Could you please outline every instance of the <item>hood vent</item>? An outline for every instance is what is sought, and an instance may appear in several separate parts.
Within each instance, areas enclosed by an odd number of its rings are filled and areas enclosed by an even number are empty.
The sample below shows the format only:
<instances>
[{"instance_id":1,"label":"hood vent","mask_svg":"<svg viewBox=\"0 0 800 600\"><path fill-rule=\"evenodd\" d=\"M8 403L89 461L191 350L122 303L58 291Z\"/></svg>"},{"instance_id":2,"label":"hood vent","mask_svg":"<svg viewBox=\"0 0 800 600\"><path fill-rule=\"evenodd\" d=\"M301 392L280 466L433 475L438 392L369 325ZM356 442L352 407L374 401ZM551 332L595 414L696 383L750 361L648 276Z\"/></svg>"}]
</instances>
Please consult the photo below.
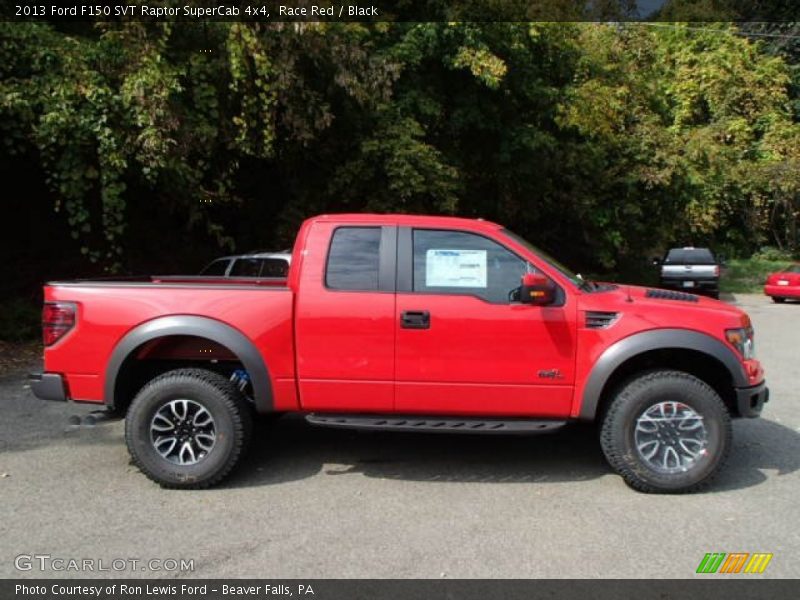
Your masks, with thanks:
<instances>
[{"instance_id":1,"label":"hood vent","mask_svg":"<svg viewBox=\"0 0 800 600\"><path fill-rule=\"evenodd\" d=\"M646 297L651 298L690 302L698 302L699 298L697 295L676 291L656 289L648 289L645 295Z\"/></svg>"},{"instance_id":2,"label":"hood vent","mask_svg":"<svg viewBox=\"0 0 800 600\"><path fill-rule=\"evenodd\" d=\"M618 313L614 312L592 311L587 311L585 324L586 328L593 329L605 329L611 326L615 322L618 317Z\"/></svg>"}]
</instances>

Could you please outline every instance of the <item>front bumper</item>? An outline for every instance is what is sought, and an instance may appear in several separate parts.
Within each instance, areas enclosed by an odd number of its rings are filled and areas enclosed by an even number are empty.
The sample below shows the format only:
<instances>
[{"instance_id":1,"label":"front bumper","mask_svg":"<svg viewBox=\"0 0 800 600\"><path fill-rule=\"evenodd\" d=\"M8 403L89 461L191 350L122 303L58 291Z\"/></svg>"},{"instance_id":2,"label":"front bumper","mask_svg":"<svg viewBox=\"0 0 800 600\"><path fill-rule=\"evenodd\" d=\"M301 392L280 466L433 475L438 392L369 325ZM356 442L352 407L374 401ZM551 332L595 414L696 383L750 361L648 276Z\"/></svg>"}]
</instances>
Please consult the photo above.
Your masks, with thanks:
<instances>
[{"instance_id":1,"label":"front bumper","mask_svg":"<svg viewBox=\"0 0 800 600\"><path fill-rule=\"evenodd\" d=\"M740 417L754 418L759 416L765 403L769 401L769 390L766 386L766 382L763 380L760 384L750 387L736 389L737 410Z\"/></svg>"},{"instance_id":2,"label":"front bumper","mask_svg":"<svg viewBox=\"0 0 800 600\"><path fill-rule=\"evenodd\" d=\"M28 378L32 392L36 397L44 400L59 401L67 401L66 388L62 376L54 373L33 373L28 376Z\"/></svg>"}]
</instances>

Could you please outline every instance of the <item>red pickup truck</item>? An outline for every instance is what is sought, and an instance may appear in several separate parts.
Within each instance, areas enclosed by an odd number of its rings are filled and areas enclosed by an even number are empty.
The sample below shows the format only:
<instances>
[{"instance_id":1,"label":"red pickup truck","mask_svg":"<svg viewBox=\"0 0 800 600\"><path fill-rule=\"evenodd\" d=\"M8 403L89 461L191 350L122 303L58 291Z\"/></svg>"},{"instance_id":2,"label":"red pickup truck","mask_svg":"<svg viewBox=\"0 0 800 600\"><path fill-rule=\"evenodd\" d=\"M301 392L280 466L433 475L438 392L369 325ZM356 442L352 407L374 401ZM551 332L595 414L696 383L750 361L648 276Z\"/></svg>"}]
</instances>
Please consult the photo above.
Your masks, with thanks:
<instances>
[{"instance_id":1,"label":"red pickup truck","mask_svg":"<svg viewBox=\"0 0 800 600\"><path fill-rule=\"evenodd\" d=\"M768 398L762 367L755 358L750 318L735 306L681 292L586 281L506 228L487 221L445 217L355 214L318 216L301 225L286 281L197 277L61 282L46 285L43 315L46 372L32 376L32 390L38 398L102 404L126 417L126 442L134 461L147 476L165 487L200 488L220 482L237 463L251 436L253 414L300 412L314 425L408 431L513 434L550 432L576 420L597 421L602 449L609 463L634 489L651 492L686 492L705 487L721 466L731 446L731 417L757 417Z\"/></svg>"}]
</instances>

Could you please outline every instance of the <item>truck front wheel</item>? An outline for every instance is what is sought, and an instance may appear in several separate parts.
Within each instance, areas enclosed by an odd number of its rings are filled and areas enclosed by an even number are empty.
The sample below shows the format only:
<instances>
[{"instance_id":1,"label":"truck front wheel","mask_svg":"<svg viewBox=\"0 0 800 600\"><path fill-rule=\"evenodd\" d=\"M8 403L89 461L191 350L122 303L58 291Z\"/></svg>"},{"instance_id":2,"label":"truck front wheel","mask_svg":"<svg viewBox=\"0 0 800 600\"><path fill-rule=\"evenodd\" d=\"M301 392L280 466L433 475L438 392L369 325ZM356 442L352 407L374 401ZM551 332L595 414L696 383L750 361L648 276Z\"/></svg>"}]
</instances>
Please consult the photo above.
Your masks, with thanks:
<instances>
[{"instance_id":1,"label":"truck front wheel","mask_svg":"<svg viewBox=\"0 0 800 600\"><path fill-rule=\"evenodd\" d=\"M655 493L683 493L696 491L707 486L722 467L731 446L731 425L729 413L718 394L703 381L687 373L677 371L659 370L640 375L630 380L617 391L603 418L601 426L601 446L610 465L621 475L628 485L640 491Z\"/></svg>"},{"instance_id":2,"label":"truck front wheel","mask_svg":"<svg viewBox=\"0 0 800 600\"><path fill-rule=\"evenodd\" d=\"M167 488L205 488L220 482L236 465L251 436L252 424L251 410L246 401L228 379L214 372L202 369L178 369L163 374L146 384L134 399L127 414L125 432L127 445L134 462L150 479Z\"/></svg>"}]
</instances>

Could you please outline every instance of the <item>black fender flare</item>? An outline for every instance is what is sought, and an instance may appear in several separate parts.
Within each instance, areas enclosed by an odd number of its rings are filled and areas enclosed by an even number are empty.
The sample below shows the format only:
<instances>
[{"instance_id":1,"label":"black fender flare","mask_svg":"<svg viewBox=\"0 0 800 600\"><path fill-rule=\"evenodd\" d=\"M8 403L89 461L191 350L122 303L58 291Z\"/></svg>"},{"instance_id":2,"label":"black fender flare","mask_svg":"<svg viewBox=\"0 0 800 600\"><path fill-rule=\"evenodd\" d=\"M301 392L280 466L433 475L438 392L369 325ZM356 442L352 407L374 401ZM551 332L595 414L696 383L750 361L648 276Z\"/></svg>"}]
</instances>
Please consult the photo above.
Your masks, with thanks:
<instances>
[{"instance_id":1,"label":"black fender flare","mask_svg":"<svg viewBox=\"0 0 800 600\"><path fill-rule=\"evenodd\" d=\"M224 323L210 318L188 315L173 315L154 319L142 324L129 331L116 345L106 366L104 388L104 402L108 407L114 408L117 379L123 364L139 346L147 342L162 337L178 335L206 338L227 348L240 360L251 379L256 409L259 413L271 412L274 406L272 385L268 369L262 356L251 340L238 330Z\"/></svg>"},{"instance_id":2,"label":"black fender flare","mask_svg":"<svg viewBox=\"0 0 800 600\"><path fill-rule=\"evenodd\" d=\"M604 351L593 367L584 388L579 416L580 420L591 420L595 418L600 397L604 387L616 369L629 359L649 351L669 349L687 349L703 353L715 359L728 369L735 387L745 387L749 385L748 379L741 362L733 350L717 339L709 335L695 331L683 329L656 329L635 334L617 341Z\"/></svg>"}]
</instances>

